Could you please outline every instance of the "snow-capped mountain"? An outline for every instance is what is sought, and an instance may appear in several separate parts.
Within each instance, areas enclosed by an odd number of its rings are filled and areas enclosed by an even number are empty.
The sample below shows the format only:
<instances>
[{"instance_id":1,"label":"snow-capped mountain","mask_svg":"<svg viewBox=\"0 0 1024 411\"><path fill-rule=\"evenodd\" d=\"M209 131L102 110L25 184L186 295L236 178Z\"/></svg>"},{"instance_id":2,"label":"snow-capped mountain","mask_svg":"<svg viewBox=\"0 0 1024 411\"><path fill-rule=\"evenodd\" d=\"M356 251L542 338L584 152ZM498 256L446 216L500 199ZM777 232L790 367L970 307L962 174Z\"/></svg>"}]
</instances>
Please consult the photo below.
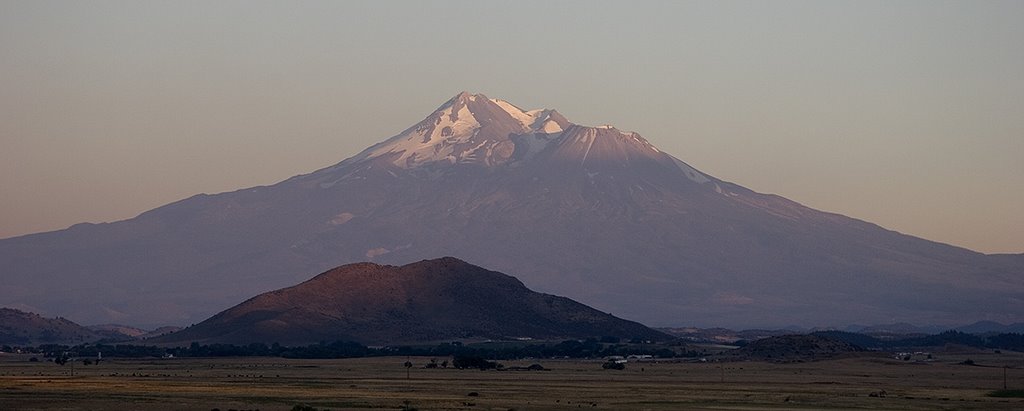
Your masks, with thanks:
<instances>
[{"instance_id":1,"label":"snow-capped mountain","mask_svg":"<svg viewBox=\"0 0 1024 411\"><path fill-rule=\"evenodd\" d=\"M516 144L535 144L542 147L571 123L554 110L540 110L524 111L503 100L487 98L462 92L444 104L424 120L398 135L371 147L338 166L362 162L383 157L394 165L406 169L441 165L464 164L500 165L509 162L516 151ZM525 152L519 151L521 161Z\"/></svg>"},{"instance_id":2,"label":"snow-capped mountain","mask_svg":"<svg viewBox=\"0 0 1024 411\"><path fill-rule=\"evenodd\" d=\"M449 255L520 278L530 288L572 298L596 308L653 325L689 325L734 327L906 322L955 325L981 320L1016 322L1024 320L1024 255L986 255L893 232L863 221L814 210L778 196L761 194L712 177L659 150L639 135L609 126L591 127L574 124L554 110L528 110L478 94L460 93L414 126L339 163L277 184L212 195L197 195L113 224L80 224L65 230L0 240L0 264L5 284L0 290L0 305L20 306L89 323L114 322L145 326L196 322L256 294L299 282L331 267L361 261L402 264Z\"/></svg>"},{"instance_id":3,"label":"snow-capped mountain","mask_svg":"<svg viewBox=\"0 0 1024 411\"><path fill-rule=\"evenodd\" d=\"M327 169L314 173L308 177L320 179L326 176L338 176L337 170L346 171L338 180L322 181L321 186L326 188L375 166L379 168L397 168L422 177L440 178L449 167L460 165L472 165L493 168L500 166L511 168L523 166L532 167L538 163L555 162L571 165L576 162L582 168L605 167L613 163L627 169L636 163L647 161L661 163L673 171L681 171L690 179L699 183L711 182L710 178L674 157L663 153L638 134L619 130L611 126L588 127L572 124L555 110L523 110L503 100L462 92L444 104L424 120L398 135L372 146L355 156Z\"/></svg>"}]
</instances>

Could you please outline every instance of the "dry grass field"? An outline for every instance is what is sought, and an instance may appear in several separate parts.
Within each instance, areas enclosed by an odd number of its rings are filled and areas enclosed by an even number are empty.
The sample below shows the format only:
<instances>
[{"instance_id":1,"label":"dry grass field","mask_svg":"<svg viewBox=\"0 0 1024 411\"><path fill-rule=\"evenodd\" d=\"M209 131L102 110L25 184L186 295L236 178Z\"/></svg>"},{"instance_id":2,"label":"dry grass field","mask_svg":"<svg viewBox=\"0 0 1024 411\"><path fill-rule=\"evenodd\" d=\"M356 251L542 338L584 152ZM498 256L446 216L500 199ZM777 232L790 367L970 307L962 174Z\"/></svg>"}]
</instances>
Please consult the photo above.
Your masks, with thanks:
<instances>
[{"instance_id":1,"label":"dry grass field","mask_svg":"<svg viewBox=\"0 0 1024 411\"><path fill-rule=\"evenodd\" d=\"M405 357L328 360L293 360L276 358L142 359L108 359L97 365L84 366L78 361L71 377L69 365L61 366L48 362L29 362L26 355L0 354L0 410L230 410L289 410L299 404L330 410L374 409L465 410L668 410L691 409L741 410L770 409L892 409L896 410L965 409L1024 410L1024 398L994 398L986 394L1003 386L1003 365L1012 367L1007 374L1010 388L1024 389L1024 355L1017 353L974 353L968 354L938 354L933 362L901 361L880 356L785 364L758 362L700 363L630 363L625 371L603 370L600 361L550 360L504 362L508 366L540 363L551 371L489 371L421 368L430 358L410 358L415 365L406 379ZM969 356L977 366L959 365Z\"/></svg>"}]
</instances>

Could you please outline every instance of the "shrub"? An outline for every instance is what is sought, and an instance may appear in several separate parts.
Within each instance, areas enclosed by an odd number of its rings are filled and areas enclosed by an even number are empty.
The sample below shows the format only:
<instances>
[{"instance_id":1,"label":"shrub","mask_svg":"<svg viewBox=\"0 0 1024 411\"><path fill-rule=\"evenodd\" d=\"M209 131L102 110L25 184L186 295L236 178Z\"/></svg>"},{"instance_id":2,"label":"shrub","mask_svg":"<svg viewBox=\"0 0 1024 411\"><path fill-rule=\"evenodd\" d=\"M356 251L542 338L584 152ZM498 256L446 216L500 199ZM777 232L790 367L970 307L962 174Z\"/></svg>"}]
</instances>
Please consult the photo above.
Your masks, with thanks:
<instances>
[{"instance_id":1,"label":"shrub","mask_svg":"<svg viewBox=\"0 0 1024 411\"><path fill-rule=\"evenodd\" d=\"M501 367L497 362L489 361L479 356L463 355L458 355L453 358L452 364L455 368L462 369L473 368L477 368L481 370L494 369Z\"/></svg>"},{"instance_id":2,"label":"shrub","mask_svg":"<svg viewBox=\"0 0 1024 411\"><path fill-rule=\"evenodd\" d=\"M1024 390L996 390L998 391L993 391L986 395L991 397L1010 398L1024 398Z\"/></svg>"}]
</instances>

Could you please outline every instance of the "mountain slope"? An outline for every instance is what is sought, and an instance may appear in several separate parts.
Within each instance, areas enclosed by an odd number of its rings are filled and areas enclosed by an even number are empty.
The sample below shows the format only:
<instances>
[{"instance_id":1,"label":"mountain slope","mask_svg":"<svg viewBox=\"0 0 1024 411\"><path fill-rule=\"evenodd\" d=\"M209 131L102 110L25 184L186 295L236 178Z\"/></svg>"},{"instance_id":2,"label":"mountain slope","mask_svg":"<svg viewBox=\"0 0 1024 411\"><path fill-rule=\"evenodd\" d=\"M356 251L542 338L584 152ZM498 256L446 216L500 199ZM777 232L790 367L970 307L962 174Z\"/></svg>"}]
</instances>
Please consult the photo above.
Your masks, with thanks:
<instances>
[{"instance_id":1,"label":"mountain slope","mask_svg":"<svg viewBox=\"0 0 1024 411\"><path fill-rule=\"evenodd\" d=\"M23 345L48 344L78 344L97 341L103 337L90 330L64 318L45 318L36 314L8 308L0 308L0 344Z\"/></svg>"},{"instance_id":2,"label":"mountain slope","mask_svg":"<svg viewBox=\"0 0 1024 411\"><path fill-rule=\"evenodd\" d=\"M533 289L566 296L603 310L650 324L749 327L901 322L956 325L982 320L1010 323L1024 321L1024 255L986 255L893 232L863 221L814 210L778 196L761 194L707 175L657 148L635 133L572 124L554 110L523 110L503 101L461 92L413 127L335 165L274 184L213 195L202 194L143 213L135 218L110 224L80 224L65 230L0 240L0 265L8 282L0 292L0 304L36 306L92 323L115 322L144 326L193 323L250 296L303 281L305 274L361 260L398 265L449 254L503 272L513 272ZM85 286L80 293L47 292L72 281Z\"/></svg>"},{"instance_id":3,"label":"mountain slope","mask_svg":"<svg viewBox=\"0 0 1024 411\"><path fill-rule=\"evenodd\" d=\"M115 324L103 324L87 326L85 327L103 338L104 342L111 342L138 341L171 333L180 330L182 327L171 326L167 326L152 330L145 330L134 327Z\"/></svg>"},{"instance_id":4,"label":"mountain slope","mask_svg":"<svg viewBox=\"0 0 1024 411\"><path fill-rule=\"evenodd\" d=\"M454 258L441 258L396 267L365 263L352 264L330 270L296 286L262 294L189 328L151 341L157 343L189 343L193 341L244 344L256 342L302 345L325 341L346 340L372 344L388 344L466 339L510 339L514 338L557 339L611 336L623 338L668 339L666 335L637 323L620 319L565 298L533 292L513 277L474 266Z\"/></svg>"}]
</instances>

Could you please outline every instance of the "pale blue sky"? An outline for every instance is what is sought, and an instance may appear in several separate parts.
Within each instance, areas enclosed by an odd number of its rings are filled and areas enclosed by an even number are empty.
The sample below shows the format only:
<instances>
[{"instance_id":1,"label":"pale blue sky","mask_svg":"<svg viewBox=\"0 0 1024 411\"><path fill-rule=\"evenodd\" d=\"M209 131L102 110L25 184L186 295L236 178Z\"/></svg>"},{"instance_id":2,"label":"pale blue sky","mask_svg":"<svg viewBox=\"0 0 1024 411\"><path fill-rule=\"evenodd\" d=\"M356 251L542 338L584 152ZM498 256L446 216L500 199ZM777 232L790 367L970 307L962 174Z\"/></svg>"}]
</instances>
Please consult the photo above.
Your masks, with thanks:
<instances>
[{"instance_id":1,"label":"pale blue sky","mask_svg":"<svg viewBox=\"0 0 1024 411\"><path fill-rule=\"evenodd\" d=\"M62 228L75 223L119 220L199 192L218 192L272 183L334 163L415 123L462 89L508 100L524 108L556 108L577 124L610 124L640 133L655 145L707 173L759 191L778 194L813 207L871 221L890 229L987 252L1024 252L1024 80L1024 1L654 2L276 2L0 1L0 237Z\"/></svg>"}]
</instances>

